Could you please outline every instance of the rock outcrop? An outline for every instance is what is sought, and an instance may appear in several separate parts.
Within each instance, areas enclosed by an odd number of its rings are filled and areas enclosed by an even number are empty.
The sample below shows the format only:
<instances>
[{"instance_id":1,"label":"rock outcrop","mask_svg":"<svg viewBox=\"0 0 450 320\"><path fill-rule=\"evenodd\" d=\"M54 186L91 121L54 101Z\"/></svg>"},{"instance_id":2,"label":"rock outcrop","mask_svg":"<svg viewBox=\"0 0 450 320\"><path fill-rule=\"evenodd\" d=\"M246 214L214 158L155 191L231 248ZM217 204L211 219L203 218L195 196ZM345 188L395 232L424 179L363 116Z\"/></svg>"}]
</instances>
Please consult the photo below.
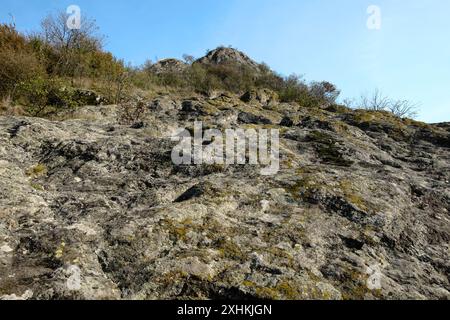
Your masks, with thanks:
<instances>
[{"instance_id":1,"label":"rock outcrop","mask_svg":"<svg viewBox=\"0 0 450 320\"><path fill-rule=\"evenodd\" d=\"M151 71L156 74L171 73L180 73L184 71L187 67L188 65L182 61L176 59L170 58L168 59L164 59L157 62L150 67L150 71Z\"/></svg>"},{"instance_id":2,"label":"rock outcrop","mask_svg":"<svg viewBox=\"0 0 450 320\"><path fill-rule=\"evenodd\" d=\"M450 293L450 134L447 125L430 125L409 120L402 120L383 112L354 111L344 108L306 109L294 104L276 103L269 106L254 99L220 95L214 98L160 96L148 103L139 125L119 125L120 111L117 106L88 107L70 115L72 119L60 121L20 117L0 117L0 298L7 299L168 299L174 298L201 299L239 298L301 299L450 299ZM195 119L204 121L210 128L262 127L279 128L281 140L281 169L274 176L261 176L256 165L174 165L170 156L174 143L170 138L177 127L192 128Z\"/></svg>"},{"instance_id":3,"label":"rock outcrop","mask_svg":"<svg viewBox=\"0 0 450 320\"><path fill-rule=\"evenodd\" d=\"M218 65L230 63L239 65L247 67L252 69L259 70L259 64L253 60L244 53L236 49L232 48L222 47L218 48L210 51L203 57L197 60L195 63L200 63L206 65Z\"/></svg>"}]
</instances>

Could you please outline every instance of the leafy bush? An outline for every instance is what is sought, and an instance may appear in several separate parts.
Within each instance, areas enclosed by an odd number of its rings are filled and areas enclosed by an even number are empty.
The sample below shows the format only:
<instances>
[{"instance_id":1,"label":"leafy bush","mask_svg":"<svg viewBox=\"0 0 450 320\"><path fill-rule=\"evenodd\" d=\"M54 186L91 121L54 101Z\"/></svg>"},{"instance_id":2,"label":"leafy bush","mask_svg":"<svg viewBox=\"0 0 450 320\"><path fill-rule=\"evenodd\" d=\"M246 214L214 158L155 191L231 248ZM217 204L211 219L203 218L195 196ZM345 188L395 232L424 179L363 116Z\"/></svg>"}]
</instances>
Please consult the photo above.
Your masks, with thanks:
<instances>
[{"instance_id":1,"label":"leafy bush","mask_svg":"<svg viewBox=\"0 0 450 320\"><path fill-rule=\"evenodd\" d=\"M77 101L74 90L66 85L63 81L56 79L50 79L39 77L34 79L20 83L18 87L18 93L23 104L27 106L28 113L35 116L40 116L44 114L46 107L52 107L57 109L64 108L71 108L79 106L79 101Z\"/></svg>"}]
</instances>

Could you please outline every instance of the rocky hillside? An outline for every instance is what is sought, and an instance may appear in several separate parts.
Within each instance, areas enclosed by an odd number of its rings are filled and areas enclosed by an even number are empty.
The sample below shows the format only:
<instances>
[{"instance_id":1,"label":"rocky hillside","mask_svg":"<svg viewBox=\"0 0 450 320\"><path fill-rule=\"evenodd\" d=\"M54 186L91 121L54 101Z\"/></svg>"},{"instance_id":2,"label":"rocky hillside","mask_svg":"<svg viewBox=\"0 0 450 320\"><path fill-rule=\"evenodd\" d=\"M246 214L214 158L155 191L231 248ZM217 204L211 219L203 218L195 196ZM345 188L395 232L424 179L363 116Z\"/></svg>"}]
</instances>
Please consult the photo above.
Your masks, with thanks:
<instances>
[{"instance_id":1,"label":"rocky hillside","mask_svg":"<svg viewBox=\"0 0 450 320\"><path fill-rule=\"evenodd\" d=\"M209 97L198 95L189 96L161 95L146 102L135 121L123 122L124 107L112 106L84 107L56 121L34 118L0 117L0 296L4 299L182 299L261 298L282 299L450 299L450 241L450 124L430 125L410 120L402 120L384 112L355 111L337 106L307 109L292 103L281 103L269 91L253 91L241 97L217 93ZM261 176L258 166L244 165L173 165L170 153L175 143L170 138L176 127L191 128L195 119L204 121L210 128L279 128L281 140L281 169L275 176Z\"/></svg>"}]
</instances>

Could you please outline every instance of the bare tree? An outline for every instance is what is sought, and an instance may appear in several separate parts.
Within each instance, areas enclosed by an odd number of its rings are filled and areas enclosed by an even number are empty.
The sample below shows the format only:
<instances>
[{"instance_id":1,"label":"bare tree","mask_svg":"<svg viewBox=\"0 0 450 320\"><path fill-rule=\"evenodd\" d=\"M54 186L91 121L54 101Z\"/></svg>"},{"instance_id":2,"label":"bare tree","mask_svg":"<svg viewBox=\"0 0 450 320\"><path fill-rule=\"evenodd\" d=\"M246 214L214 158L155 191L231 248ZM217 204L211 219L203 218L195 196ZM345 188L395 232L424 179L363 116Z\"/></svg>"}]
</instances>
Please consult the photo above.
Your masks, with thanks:
<instances>
[{"instance_id":1,"label":"bare tree","mask_svg":"<svg viewBox=\"0 0 450 320\"><path fill-rule=\"evenodd\" d=\"M388 109L390 104L391 103L389 98L383 95L379 89L375 89L375 91L370 95L362 95L361 98L361 107L364 109L375 111L384 111Z\"/></svg>"},{"instance_id":2,"label":"bare tree","mask_svg":"<svg viewBox=\"0 0 450 320\"><path fill-rule=\"evenodd\" d=\"M351 109L354 108L355 104L355 99L351 98L346 98L342 100L342 104L346 107Z\"/></svg>"},{"instance_id":3,"label":"bare tree","mask_svg":"<svg viewBox=\"0 0 450 320\"><path fill-rule=\"evenodd\" d=\"M47 16L41 23L43 37L46 42L57 48L69 48L84 49L87 47L90 49L101 49L103 42L103 38L98 35L99 28L96 24L95 20L86 17L82 17L81 24L79 29L71 29L67 26L67 22L70 17L66 12L62 11L52 15Z\"/></svg>"},{"instance_id":4,"label":"bare tree","mask_svg":"<svg viewBox=\"0 0 450 320\"><path fill-rule=\"evenodd\" d=\"M152 68L153 64L152 60L148 59L147 59L141 67L141 69L149 73L150 73Z\"/></svg>"},{"instance_id":5,"label":"bare tree","mask_svg":"<svg viewBox=\"0 0 450 320\"><path fill-rule=\"evenodd\" d=\"M80 53L101 50L103 43L103 37L98 34L99 29L96 24L95 20L86 17L82 17L80 29L71 29L67 26L67 22L70 16L63 11L46 17L41 23L42 30L41 37L44 42L56 50L58 58L55 68L58 72L68 75L74 75L77 67L80 63L76 59L80 57Z\"/></svg>"},{"instance_id":6,"label":"bare tree","mask_svg":"<svg viewBox=\"0 0 450 320\"><path fill-rule=\"evenodd\" d=\"M191 64L195 61L195 57L191 55L185 54L183 54L183 59L187 64Z\"/></svg>"},{"instance_id":7,"label":"bare tree","mask_svg":"<svg viewBox=\"0 0 450 320\"><path fill-rule=\"evenodd\" d=\"M417 117L418 113L419 106L417 103L413 103L407 100L398 100L396 101L392 101L389 106L388 110L397 116L402 118L406 117L410 118L414 118Z\"/></svg>"},{"instance_id":8,"label":"bare tree","mask_svg":"<svg viewBox=\"0 0 450 320\"><path fill-rule=\"evenodd\" d=\"M10 13L7 14L10 16L11 20L11 24L15 29L16 25L16 20L14 15Z\"/></svg>"},{"instance_id":9,"label":"bare tree","mask_svg":"<svg viewBox=\"0 0 450 320\"><path fill-rule=\"evenodd\" d=\"M362 95L361 97L360 104L361 108L374 111L388 111L399 117L403 118L405 117L414 118L417 116L419 105L415 103L411 102L407 100L394 100L388 97L383 95L379 89L377 89L370 95Z\"/></svg>"}]
</instances>

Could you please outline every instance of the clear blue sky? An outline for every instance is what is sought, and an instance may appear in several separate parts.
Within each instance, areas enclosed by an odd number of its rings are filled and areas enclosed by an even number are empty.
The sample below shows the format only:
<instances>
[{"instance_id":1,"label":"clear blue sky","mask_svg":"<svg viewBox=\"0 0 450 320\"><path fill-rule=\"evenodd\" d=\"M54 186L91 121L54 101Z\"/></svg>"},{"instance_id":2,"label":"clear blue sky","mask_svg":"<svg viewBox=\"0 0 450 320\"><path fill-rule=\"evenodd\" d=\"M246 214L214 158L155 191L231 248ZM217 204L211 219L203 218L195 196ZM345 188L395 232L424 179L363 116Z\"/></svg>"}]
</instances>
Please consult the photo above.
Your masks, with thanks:
<instances>
[{"instance_id":1,"label":"clear blue sky","mask_svg":"<svg viewBox=\"0 0 450 320\"><path fill-rule=\"evenodd\" d=\"M148 59L179 57L185 52L200 58L206 50L222 45L231 45L247 53L257 61L267 63L275 70L286 75L292 73L302 74L308 80L327 80L336 84L342 91L342 97L358 97L362 93L378 88L393 98L408 99L422 104L419 119L428 122L450 121L450 1L446 0L227 0L123 0L41 0L37 1L19 0L0 0L0 21L9 21L8 13L14 14L18 29L25 31L38 30L41 18L57 9L64 9L71 4L80 5L82 12L97 20L103 34L107 36L106 48L118 57L137 65ZM381 7L381 30L369 30L366 25L368 6L373 4Z\"/></svg>"}]
</instances>

